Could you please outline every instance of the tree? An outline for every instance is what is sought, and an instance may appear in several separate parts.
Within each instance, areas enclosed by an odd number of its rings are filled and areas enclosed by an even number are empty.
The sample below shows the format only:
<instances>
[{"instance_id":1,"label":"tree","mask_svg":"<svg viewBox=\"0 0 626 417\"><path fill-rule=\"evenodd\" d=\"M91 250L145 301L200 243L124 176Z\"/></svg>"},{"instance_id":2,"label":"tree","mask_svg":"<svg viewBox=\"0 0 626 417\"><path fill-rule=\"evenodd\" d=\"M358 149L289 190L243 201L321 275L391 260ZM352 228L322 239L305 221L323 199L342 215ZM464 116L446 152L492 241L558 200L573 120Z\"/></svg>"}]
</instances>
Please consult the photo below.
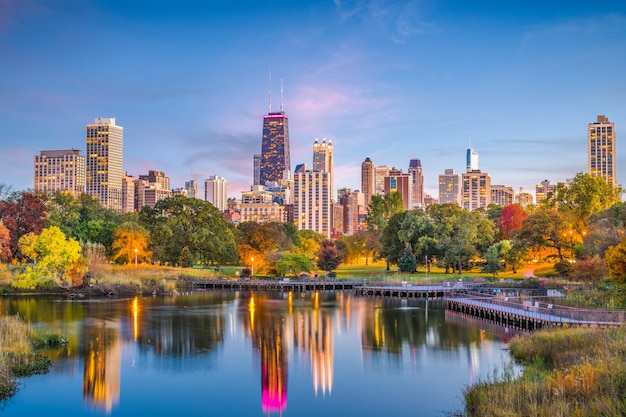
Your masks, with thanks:
<instances>
[{"instance_id":1,"label":"tree","mask_svg":"<svg viewBox=\"0 0 626 417\"><path fill-rule=\"evenodd\" d=\"M520 204L512 204L503 208L500 217L496 223L499 231L500 238L504 240L509 240L517 231L521 230L523 220L527 217L526 213Z\"/></svg>"},{"instance_id":2,"label":"tree","mask_svg":"<svg viewBox=\"0 0 626 417\"><path fill-rule=\"evenodd\" d=\"M329 239L327 239L322 241L321 246L317 253L317 265L319 269L325 271L329 273L333 271L338 267L341 262L342 258L341 254L337 248L334 241Z\"/></svg>"},{"instance_id":3,"label":"tree","mask_svg":"<svg viewBox=\"0 0 626 417\"><path fill-rule=\"evenodd\" d=\"M138 224L133 222L125 222L119 227L114 236L113 249L114 253L113 260L119 263L124 263L128 264L135 261L144 263L150 259L151 254L148 249L148 245L150 237L149 233L145 228Z\"/></svg>"},{"instance_id":4,"label":"tree","mask_svg":"<svg viewBox=\"0 0 626 417\"><path fill-rule=\"evenodd\" d=\"M261 224L254 222L245 222L240 224L237 228L238 235L237 240L237 247L240 259L247 265L251 266L253 261L255 273L259 273L263 272L268 273L276 270L275 262L280 258L280 253L287 251L294 251L296 247L292 239L296 239L300 244L300 236L297 230L294 232L293 227L273 222ZM306 233L301 236L306 237ZM250 260L254 257L254 261Z\"/></svg>"},{"instance_id":5,"label":"tree","mask_svg":"<svg viewBox=\"0 0 626 417\"><path fill-rule=\"evenodd\" d=\"M384 229L380 241L381 245L380 254L381 258L385 259L387 265L386 269L389 270L391 265L397 265L404 252L406 245L399 239L398 235L401 229L404 218L406 217L408 212L400 212L391 217L387 225Z\"/></svg>"},{"instance_id":6,"label":"tree","mask_svg":"<svg viewBox=\"0 0 626 417\"><path fill-rule=\"evenodd\" d=\"M22 256L19 245L19 239L23 236L29 233L39 234L45 225L47 209L45 203L45 199L43 195L30 192L15 192L5 201L0 202L0 219L9 231L10 237L10 250L12 258L21 258Z\"/></svg>"},{"instance_id":7,"label":"tree","mask_svg":"<svg viewBox=\"0 0 626 417\"><path fill-rule=\"evenodd\" d=\"M522 228L516 234L514 238L519 246L538 250L543 249L554 250L559 261L564 260L565 256L565 250L571 246L573 237L569 233L570 227L563 215L558 211L554 209L542 209L528 216L522 223ZM553 252L547 256L556 256Z\"/></svg>"},{"instance_id":8,"label":"tree","mask_svg":"<svg viewBox=\"0 0 626 417\"><path fill-rule=\"evenodd\" d=\"M320 248L321 243L324 239L322 235L312 230L297 230L297 237L298 243L294 242L297 248L297 251L302 253L311 255L316 253Z\"/></svg>"},{"instance_id":9,"label":"tree","mask_svg":"<svg viewBox=\"0 0 626 417\"><path fill-rule=\"evenodd\" d=\"M10 239L10 235L9 231L0 219L0 261L6 262L10 260L11 256L10 247L11 240Z\"/></svg>"},{"instance_id":10,"label":"tree","mask_svg":"<svg viewBox=\"0 0 626 417\"><path fill-rule=\"evenodd\" d=\"M373 195L368 207L368 212L366 222L368 226L368 229L377 230L381 230L385 228L390 218L404 210L404 205L401 194L397 191L393 191L383 196L377 195Z\"/></svg>"},{"instance_id":11,"label":"tree","mask_svg":"<svg viewBox=\"0 0 626 417\"><path fill-rule=\"evenodd\" d=\"M81 255L81 248L78 242L71 238L67 240L64 234L56 225L42 230L41 234L37 235L31 233L23 236L19 242L21 252L28 258L35 261L35 265L27 265L25 273L19 274L13 285L18 288L29 289L44 287L55 284L64 286L68 286L68 279L75 285L82 285L82 277L87 268L85 259Z\"/></svg>"},{"instance_id":12,"label":"tree","mask_svg":"<svg viewBox=\"0 0 626 417\"><path fill-rule=\"evenodd\" d=\"M495 276L499 272L505 271L505 260L512 247L510 241L507 240L503 240L489 247L485 254L485 263L483 266L482 271L484 272L493 274Z\"/></svg>"},{"instance_id":13,"label":"tree","mask_svg":"<svg viewBox=\"0 0 626 417\"><path fill-rule=\"evenodd\" d=\"M409 248L405 248L403 254L399 260L398 265L400 272L407 273L415 273L417 264L415 256Z\"/></svg>"},{"instance_id":14,"label":"tree","mask_svg":"<svg viewBox=\"0 0 626 417\"><path fill-rule=\"evenodd\" d=\"M626 284L626 237L622 237L619 244L611 247L607 250L605 258L605 266L607 267L610 279L619 284Z\"/></svg>"},{"instance_id":15,"label":"tree","mask_svg":"<svg viewBox=\"0 0 626 417\"><path fill-rule=\"evenodd\" d=\"M434 224L434 234L439 252L438 261L447 271L451 268L456 269L460 275L463 270L463 265L468 263L471 257L486 250L491 245L494 235L494 225L479 212L470 212L461 208L455 204L447 203L448 204L430 206L427 211Z\"/></svg>"},{"instance_id":16,"label":"tree","mask_svg":"<svg viewBox=\"0 0 626 417\"><path fill-rule=\"evenodd\" d=\"M233 230L226 222L221 212L209 202L179 195L174 197L164 199L157 202L154 209L147 207L142 208L139 217L140 222L150 233L150 246L155 260L173 265L179 263L181 252L184 247L188 247L194 259L207 264L216 264L234 262L237 258L237 250Z\"/></svg>"},{"instance_id":17,"label":"tree","mask_svg":"<svg viewBox=\"0 0 626 417\"><path fill-rule=\"evenodd\" d=\"M571 217L572 221L572 226L577 233L582 236L591 215L607 209L620 201L620 198L623 191L620 187L615 187L611 184L601 177L594 177L587 173L578 172L568 185L562 184L558 184L552 200L550 200L545 204L550 204L557 208L560 212L564 213Z\"/></svg>"},{"instance_id":18,"label":"tree","mask_svg":"<svg viewBox=\"0 0 626 417\"><path fill-rule=\"evenodd\" d=\"M607 268L606 268L602 259L596 256L596 257L578 260L575 264L572 265L572 269L570 275L573 280L586 282L591 284L596 285L604 281L608 274Z\"/></svg>"},{"instance_id":19,"label":"tree","mask_svg":"<svg viewBox=\"0 0 626 417\"><path fill-rule=\"evenodd\" d=\"M285 251L280 254L280 256L275 263L276 272L278 276L284 276L288 274L297 275L302 272L309 272L314 269L314 265L313 261L309 255L302 253L297 253L289 251Z\"/></svg>"}]
</instances>

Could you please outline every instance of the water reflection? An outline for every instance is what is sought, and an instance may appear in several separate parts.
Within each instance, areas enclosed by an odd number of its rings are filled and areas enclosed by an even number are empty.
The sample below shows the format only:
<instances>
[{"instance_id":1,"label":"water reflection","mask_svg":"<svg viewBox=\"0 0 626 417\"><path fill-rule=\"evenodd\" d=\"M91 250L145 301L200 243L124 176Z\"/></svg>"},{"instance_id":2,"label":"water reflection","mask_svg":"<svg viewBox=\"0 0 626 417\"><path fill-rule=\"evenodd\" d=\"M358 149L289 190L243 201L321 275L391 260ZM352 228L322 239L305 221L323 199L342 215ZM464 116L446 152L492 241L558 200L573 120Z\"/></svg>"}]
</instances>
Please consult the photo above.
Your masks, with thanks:
<instances>
[{"instance_id":1,"label":"water reflection","mask_svg":"<svg viewBox=\"0 0 626 417\"><path fill-rule=\"evenodd\" d=\"M331 408L319 409L325 416L344 415L339 410L349 407L358 415L381 415L374 398L363 397L361 390L387 396L422 395L427 404L442 396L437 387L444 385L446 392L439 410L459 401L461 387L450 390L451 383L444 378L454 372L455 384L471 384L501 357L501 347L512 336L504 327L494 326L447 310L441 301L357 298L348 292L297 293L204 292L186 296L160 298L154 297L112 301L104 300L5 299L0 306L3 314L18 314L42 329L67 335L69 342L67 346L47 352L55 361L53 373L42 378L76 377L82 379L82 400L96 414L135 415L130 404L149 401L158 410L165 398L146 396L153 383L165 384L165 393L178 388L173 385L179 376L197 374L200 379L182 390L200 390L195 395L204 403L211 398L214 405L231 393L236 393L235 401L221 411L221 415L250 415L250 410L241 408L252 401L266 415L287 413L288 392L297 399L288 407L294 415L310 414L330 400ZM255 376L255 391L240 391L246 372ZM403 410L403 401L390 401L394 406L385 405L388 416ZM198 408L177 404L181 415L198 415ZM226 386L217 397L203 386L209 385L218 380L213 390ZM246 369L242 364L249 354L254 368ZM32 411L25 400L20 412ZM155 373L167 372L167 378L155 378ZM384 378L389 387L380 387L379 378ZM361 399L358 406L353 404L354 397ZM343 379L335 378L339 368ZM63 411L63 403L54 405ZM307 382L303 392L301 381Z\"/></svg>"},{"instance_id":2,"label":"water reflection","mask_svg":"<svg viewBox=\"0 0 626 417\"><path fill-rule=\"evenodd\" d=\"M108 323L104 320L93 326L86 327L83 336L84 341L83 348L84 365L83 378L83 399L95 408L103 410L109 415L114 407L118 404L120 396L121 354L122 349L119 332L120 328L118 320Z\"/></svg>"}]
</instances>

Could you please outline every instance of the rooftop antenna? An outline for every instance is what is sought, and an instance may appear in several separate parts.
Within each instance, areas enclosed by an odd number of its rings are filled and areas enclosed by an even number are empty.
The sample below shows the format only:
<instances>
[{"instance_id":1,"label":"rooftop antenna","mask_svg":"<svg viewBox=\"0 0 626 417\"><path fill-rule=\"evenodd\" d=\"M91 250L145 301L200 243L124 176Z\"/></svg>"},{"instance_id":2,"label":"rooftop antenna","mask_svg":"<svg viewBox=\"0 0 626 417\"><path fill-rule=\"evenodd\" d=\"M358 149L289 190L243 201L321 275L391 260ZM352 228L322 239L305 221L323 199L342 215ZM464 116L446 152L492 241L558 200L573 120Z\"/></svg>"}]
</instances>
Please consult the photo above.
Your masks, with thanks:
<instances>
[{"instance_id":1,"label":"rooftop antenna","mask_svg":"<svg viewBox=\"0 0 626 417\"><path fill-rule=\"evenodd\" d=\"M269 98L268 107L268 114L271 113L271 65L269 68L269 85L268 94Z\"/></svg>"},{"instance_id":2,"label":"rooftop antenna","mask_svg":"<svg viewBox=\"0 0 626 417\"><path fill-rule=\"evenodd\" d=\"M284 112L283 99L283 80L281 77L281 94L280 109L281 113Z\"/></svg>"}]
</instances>

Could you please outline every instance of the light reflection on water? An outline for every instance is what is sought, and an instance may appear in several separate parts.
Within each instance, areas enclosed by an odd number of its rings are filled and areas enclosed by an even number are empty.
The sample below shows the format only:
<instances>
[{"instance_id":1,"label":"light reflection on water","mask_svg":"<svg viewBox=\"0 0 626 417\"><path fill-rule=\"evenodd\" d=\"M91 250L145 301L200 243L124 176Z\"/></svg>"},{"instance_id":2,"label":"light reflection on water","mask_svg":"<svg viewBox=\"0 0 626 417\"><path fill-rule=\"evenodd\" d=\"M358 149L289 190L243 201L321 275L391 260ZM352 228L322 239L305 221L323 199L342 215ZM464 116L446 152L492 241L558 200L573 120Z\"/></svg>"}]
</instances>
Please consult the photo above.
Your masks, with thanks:
<instances>
[{"instance_id":1,"label":"light reflection on water","mask_svg":"<svg viewBox=\"0 0 626 417\"><path fill-rule=\"evenodd\" d=\"M511 335L510 330L448 311L441 301L408 300L354 297L351 292L288 293L202 292L189 295L162 298L154 297L123 300L100 300L2 299L2 314L18 314L44 331L64 334L70 342L65 346L45 352L55 360L50 374L25 379L18 394L3 405L5 415L100 415L125 416L150 414L154 416L180 415L259 416L277 415L314 416L444 415L462 407L462 391L465 386L491 374L507 361L506 344Z\"/></svg>"}]
</instances>

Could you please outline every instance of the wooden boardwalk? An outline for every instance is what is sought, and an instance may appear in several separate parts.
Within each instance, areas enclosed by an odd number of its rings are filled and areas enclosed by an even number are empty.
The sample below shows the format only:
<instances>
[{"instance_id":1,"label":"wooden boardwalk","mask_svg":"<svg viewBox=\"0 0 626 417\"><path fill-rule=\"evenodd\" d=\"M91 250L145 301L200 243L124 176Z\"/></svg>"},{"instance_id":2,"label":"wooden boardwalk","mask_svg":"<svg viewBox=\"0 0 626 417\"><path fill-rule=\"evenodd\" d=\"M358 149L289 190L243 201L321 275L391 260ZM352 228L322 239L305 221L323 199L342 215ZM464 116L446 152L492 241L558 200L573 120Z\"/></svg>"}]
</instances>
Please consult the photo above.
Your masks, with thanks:
<instances>
[{"instance_id":1,"label":"wooden boardwalk","mask_svg":"<svg viewBox=\"0 0 626 417\"><path fill-rule=\"evenodd\" d=\"M451 310L500 324L527 330L533 330L548 326L594 326L603 327L624 325L626 312L615 310L587 310L549 304L534 300L510 299L506 297L486 296L482 294L472 295L473 294L450 293L446 298L446 307Z\"/></svg>"},{"instance_id":2,"label":"wooden boardwalk","mask_svg":"<svg viewBox=\"0 0 626 417\"><path fill-rule=\"evenodd\" d=\"M298 292L309 291L332 291L353 290L356 286L363 285L359 282L337 281L295 281L273 280L197 280L182 278L192 290L239 290L262 291Z\"/></svg>"}]
</instances>

